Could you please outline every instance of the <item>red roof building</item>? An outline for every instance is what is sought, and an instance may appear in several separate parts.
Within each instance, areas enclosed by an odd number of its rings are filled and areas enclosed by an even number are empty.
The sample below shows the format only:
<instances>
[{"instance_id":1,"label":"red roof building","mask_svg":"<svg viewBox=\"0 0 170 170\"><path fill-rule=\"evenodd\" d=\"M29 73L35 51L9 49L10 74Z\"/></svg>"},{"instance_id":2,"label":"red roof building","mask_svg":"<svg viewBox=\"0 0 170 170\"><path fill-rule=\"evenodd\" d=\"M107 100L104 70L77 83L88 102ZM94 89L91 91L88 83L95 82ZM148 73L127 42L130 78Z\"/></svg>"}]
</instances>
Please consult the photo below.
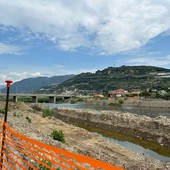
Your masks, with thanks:
<instances>
[{"instance_id":1,"label":"red roof building","mask_svg":"<svg viewBox=\"0 0 170 170\"><path fill-rule=\"evenodd\" d=\"M116 90L107 92L109 93L107 94L111 97L121 97L126 96L124 95L128 93L129 92L123 89L118 89Z\"/></svg>"}]
</instances>

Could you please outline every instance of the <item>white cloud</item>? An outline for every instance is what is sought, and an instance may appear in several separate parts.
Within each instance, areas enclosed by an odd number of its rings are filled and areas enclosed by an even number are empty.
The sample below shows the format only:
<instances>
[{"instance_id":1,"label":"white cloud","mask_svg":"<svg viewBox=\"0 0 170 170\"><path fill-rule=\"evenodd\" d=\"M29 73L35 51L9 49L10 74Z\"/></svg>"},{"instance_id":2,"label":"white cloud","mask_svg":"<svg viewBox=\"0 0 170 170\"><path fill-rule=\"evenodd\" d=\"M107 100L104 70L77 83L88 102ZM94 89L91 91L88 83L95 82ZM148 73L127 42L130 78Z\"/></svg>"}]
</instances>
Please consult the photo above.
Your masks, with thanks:
<instances>
[{"instance_id":1,"label":"white cloud","mask_svg":"<svg viewBox=\"0 0 170 170\"><path fill-rule=\"evenodd\" d=\"M43 75L39 72L36 72L34 73L29 74L32 76L30 77L38 77Z\"/></svg>"},{"instance_id":2,"label":"white cloud","mask_svg":"<svg viewBox=\"0 0 170 170\"><path fill-rule=\"evenodd\" d=\"M0 42L0 54L20 54L22 50L23 49L17 46L3 43Z\"/></svg>"},{"instance_id":3,"label":"white cloud","mask_svg":"<svg viewBox=\"0 0 170 170\"><path fill-rule=\"evenodd\" d=\"M152 58L154 57L148 57L136 58L130 59L126 62L129 64L142 65L148 65L152 66L150 65L159 66L168 66L170 63L170 55L163 57Z\"/></svg>"},{"instance_id":4,"label":"white cloud","mask_svg":"<svg viewBox=\"0 0 170 170\"><path fill-rule=\"evenodd\" d=\"M19 81L26 78L35 77L44 76L42 73L38 72L12 72L6 73L6 72L2 74L1 72L0 77L0 84L5 84L5 81L8 79L10 79L14 82Z\"/></svg>"},{"instance_id":5,"label":"white cloud","mask_svg":"<svg viewBox=\"0 0 170 170\"><path fill-rule=\"evenodd\" d=\"M88 72L93 72L93 73L99 69L69 69L63 65L53 65L50 70L47 70L47 68L42 68L40 67L36 69L42 71L31 71L33 72L25 71L9 72L9 70L2 71L0 74L0 85L3 84L5 84L5 81L8 79L12 80L14 82L20 81L20 80L33 77L40 77L45 76L49 77L54 76L75 74L79 74L83 72L85 73Z\"/></svg>"},{"instance_id":6,"label":"white cloud","mask_svg":"<svg viewBox=\"0 0 170 170\"><path fill-rule=\"evenodd\" d=\"M0 24L17 27L21 30L26 29L31 31L36 34L44 34L45 37L50 40L64 50L74 50L80 47L86 47L96 50L102 54L113 54L113 53L131 50L138 48L145 44L152 38L170 29L170 1L168 0L160 1L162 0L145 0L141 1L137 0L71 0L73 1L65 0L26 0L22 1L18 0L0 0Z\"/></svg>"}]
</instances>

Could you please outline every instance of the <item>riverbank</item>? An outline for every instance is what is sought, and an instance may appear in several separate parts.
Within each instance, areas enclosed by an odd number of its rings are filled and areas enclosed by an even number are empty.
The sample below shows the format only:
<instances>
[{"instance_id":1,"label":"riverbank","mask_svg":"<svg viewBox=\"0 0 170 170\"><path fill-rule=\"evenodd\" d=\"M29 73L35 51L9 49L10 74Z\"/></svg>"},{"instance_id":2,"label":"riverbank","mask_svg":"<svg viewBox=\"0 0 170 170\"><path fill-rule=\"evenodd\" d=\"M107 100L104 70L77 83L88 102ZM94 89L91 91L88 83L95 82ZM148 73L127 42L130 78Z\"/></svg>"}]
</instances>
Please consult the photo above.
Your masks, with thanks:
<instances>
[{"instance_id":1,"label":"riverbank","mask_svg":"<svg viewBox=\"0 0 170 170\"><path fill-rule=\"evenodd\" d=\"M134 136L138 138L140 138L155 142L161 144L159 145L164 145L170 147L170 119L168 119L164 117L151 118L143 115L142 116L134 114L128 113L123 113L115 111L97 111L93 110L77 109L54 109L56 114L55 113L55 117L64 121L71 122L77 122L91 126L97 128L109 131L111 132L114 131Z\"/></svg>"},{"instance_id":2,"label":"riverbank","mask_svg":"<svg viewBox=\"0 0 170 170\"><path fill-rule=\"evenodd\" d=\"M158 108L170 108L170 101L164 100L138 100L134 101L128 100L125 102L124 101L124 106L128 106L139 107L143 107Z\"/></svg>"},{"instance_id":3,"label":"riverbank","mask_svg":"<svg viewBox=\"0 0 170 170\"><path fill-rule=\"evenodd\" d=\"M90 98L85 101L87 104L100 105L105 105L116 106L116 105L136 107L140 107L157 108L170 108L170 101L165 100L151 99L135 100L131 100L127 98L121 98L117 99L111 98Z\"/></svg>"},{"instance_id":4,"label":"riverbank","mask_svg":"<svg viewBox=\"0 0 170 170\"><path fill-rule=\"evenodd\" d=\"M10 103L10 111L8 115L8 121L10 126L11 126L19 132L27 136L40 141L59 147L66 149L70 151L89 156L100 160L106 162L122 167L124 167L129 170L138 170L136 169L145 170L170 170L170 163L164 163L158 160L154 159L142 154L125 148L113 143L99 135L98 134L89 132L81 128L65 123L62 121L53 117L51 119L42 117L42 111L38 111L34 110L23 103L16 103L15 105ZM52 139L51 135L50 135L53 129L62 130L65 136L66 143L64 144ZM67 109L62 113L74 115L75 110L71 112ZM83 112L83 115L77 114L78 119L81 115L85 119L87 114ZM93 120L98 119L95 115L92 114ZM32 120L29 123L26 117L28 117ZM59 110L56 110L56 114L59 114ZM103 116L103 117L105 121L105 117Z\"/></svg>"}]
</instances>

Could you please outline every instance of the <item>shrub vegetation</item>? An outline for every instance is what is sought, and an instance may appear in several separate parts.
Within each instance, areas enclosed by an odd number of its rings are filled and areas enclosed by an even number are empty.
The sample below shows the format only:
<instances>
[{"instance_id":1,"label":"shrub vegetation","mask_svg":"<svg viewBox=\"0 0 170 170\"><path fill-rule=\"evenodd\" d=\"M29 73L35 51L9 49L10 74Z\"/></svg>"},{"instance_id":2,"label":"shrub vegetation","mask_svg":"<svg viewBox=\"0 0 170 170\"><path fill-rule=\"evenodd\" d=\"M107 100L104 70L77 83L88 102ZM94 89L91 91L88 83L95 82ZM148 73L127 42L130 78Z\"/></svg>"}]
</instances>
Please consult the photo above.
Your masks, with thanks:
<instances>
[{"instance_id":1,"label":"shrub vegetation","mask_svg":"<svg viewBox=\"0 0 170 170\"><path fill-rule=\"evenodd\" d=\"M51 135L55 141L56 140L61 141L63 143L65 143L65 139L64 134L60 129L60 131L54 130L53 131L51 134Z\"/></svg>"},{"instance_id":2,"label":"shrub vegetation","mask_svg":"<svg viewBox=\"0 0 170 170\"><path fill-rule=\"evenodd\" d=\"M45 117L49 117L53 116L54 113L53 110L48 107L44 109L43 110L42 117L45 118Z\"/></svg>"},{"instance_id":3,"label":"shrub vegetation","mask_svg":"<svg viewBox=\"0 0 170 170\"><path fill-rule=\"evenodd\" d=\"M36 111L42 111L42 107L37 104L35 104L31 106L32 109Z\"/></svg>"},{"instance_id":4,"label":"shrub vegetation","mask_svg":"<svg viewBox=\"0 0 170 170\"><path fill-rule=\"evenodd\" d=\"M26 116L26 118L30 124L32 121L30 117Z\"/></svg>"}]
</instances>

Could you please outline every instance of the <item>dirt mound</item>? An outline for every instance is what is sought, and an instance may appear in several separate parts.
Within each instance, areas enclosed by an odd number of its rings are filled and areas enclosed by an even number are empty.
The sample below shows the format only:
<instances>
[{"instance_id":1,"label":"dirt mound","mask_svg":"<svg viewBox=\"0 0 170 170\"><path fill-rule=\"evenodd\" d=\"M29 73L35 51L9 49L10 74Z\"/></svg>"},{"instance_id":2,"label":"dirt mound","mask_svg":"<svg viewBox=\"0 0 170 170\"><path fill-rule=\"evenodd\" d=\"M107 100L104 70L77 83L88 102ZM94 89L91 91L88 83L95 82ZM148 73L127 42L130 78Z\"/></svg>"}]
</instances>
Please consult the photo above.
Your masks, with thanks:
<instances>
[{"instance_id":1,"label":"dirt mound","mask_svg":"<svg viewBox=\"0 0 170 170\"><path fill-rule=\"evenodd\" d=\"M19 132L29 137L60 148L60 147L65 149L71 151L98 159L102 161L110 163L118 166L127 168L129 170L138 170L136 169L144 170L148 169L157 170L170 170L170 163L164 163L158 160L150 158L145 155L127 149L117 144L115 144L97 134L89 132L81 128L76 127L63 122L53 117L49 119L48 117L42 119L41 112L37 111L30 111L32 110L29 106L22 102L18 102L16 103L8 103L12 114L8 114L8 122L10 126ZM160 132L165 131L169 136L169 120L163 118L155 119L149 126L150 118L146 117L138 117L125 112L121 114L116 112L115 113L111 112L105 113L106 112L92 111L84 112L79 109L56 109L56 115L65 116L65 119L71 118L82 120L82 123L91 122L94 124L100 124L104 122L103 127L107 127L107 130L109 130L110 125L113 124L120 127L124 127L133 126L134 128L139 127L143 127L149 124L148 128ZM63 144L58 141L54 140L51 136L51 132L56 129L62 130L65 136L66 141L67 142ZM4 109L5 102L0 104ZM27 116L31 121L30 123L27 118Z\"/></svg>"},{"instance_id":2,"label":"dirt mound","mask_svg":"<svg viewBox=\"0 0 170 170\"><path fill-rule=\"evenodd\" d=\"M170 147L170 119L169 119L162 117L151 118L143 115L138 115L125 112L124 113L115 111L96 111L92 110L76 109L56 109L56 115L55 113L56 118L60 119L64 121L70 120L75 121L81 123L85 123L91 126L112 132L113 131L119 132L124 134L128 134L133 136L151 141Z\"/></svg>"},{"instance_id":3,"label":"dirt mound","mask_svg":"<svg viewBox=\"0 0 170 170\"><path fill-rule=\"evenodd\" d=\"M76 127L63 122L53 117L49 118L43 118L39 113L41 112L22 111L22 114L9 114L8 119L9 125L16 130L21 133L31 138L59 147L88 156L98 159L102 161L110 163L118 166L127 168L129 170L139 170L137 169L144 170L148 169L157 170L169 170L170 164L161 162L157 160L150 158L142 154L132 151L113 143L97 134L89 132L81 128ZM55 129L62 130L65 136L66 143L63 144L55 140L51 136L51 132ZM32 120L29 123L26 117L28 117ZM67 114L75 114L68 111L67 109ZM77 117L82 116L82 115L77 114ZM84 118L86 115L84 113ZM74 112L76 111L71 110Z\"/></svg>"},{"instance_id":4,"label":"dirt mound","mask_svg":"<svg viewBox=\"0 0 170 170\"><path fill-rule=\"evenodd\" d=\"M0 105L0 109L4 109L5 107L5 102L2 102L1 100Z\"/></svg>"},{"instance_id":5,"label":"dirt mound","mask_svg":"<svg viewBox=\"0 0 170 170\"><path fill-rule=\"evenodd\" d=\"M30 111L32 110L32 108L28 106L28 105L23 102L18 102L16 103L15 103L14 107L18 108L19 110Z\"/></svg>"}]
</instances>

